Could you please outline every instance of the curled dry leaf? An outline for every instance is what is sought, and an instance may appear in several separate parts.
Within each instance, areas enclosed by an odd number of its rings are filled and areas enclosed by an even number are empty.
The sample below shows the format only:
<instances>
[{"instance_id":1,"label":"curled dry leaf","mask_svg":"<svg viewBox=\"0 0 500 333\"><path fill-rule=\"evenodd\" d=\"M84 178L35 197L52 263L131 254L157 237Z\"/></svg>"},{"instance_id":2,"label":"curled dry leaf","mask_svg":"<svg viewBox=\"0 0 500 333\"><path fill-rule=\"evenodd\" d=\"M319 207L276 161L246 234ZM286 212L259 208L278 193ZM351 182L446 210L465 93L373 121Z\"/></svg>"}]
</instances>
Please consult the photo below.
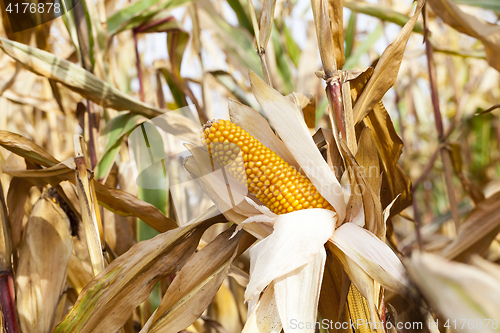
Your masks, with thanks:
<instances>
[{"instance_id":1,"label":"curled dry leaf","mask_svg":"<svg viewBox=\"0 0 500 333\"><path fill-rule=\"evenodd\" d=\"M19 248L19 262L15 277L17 305L19 316L20 328L25 332L50 333L55 324L54 319L55 312L66 283L66 272L72 249L72 244L69 229L69 221L64 211L46 196L42 196L36 203L25 228L24 236Z\"/></svg>"}]
</instances>

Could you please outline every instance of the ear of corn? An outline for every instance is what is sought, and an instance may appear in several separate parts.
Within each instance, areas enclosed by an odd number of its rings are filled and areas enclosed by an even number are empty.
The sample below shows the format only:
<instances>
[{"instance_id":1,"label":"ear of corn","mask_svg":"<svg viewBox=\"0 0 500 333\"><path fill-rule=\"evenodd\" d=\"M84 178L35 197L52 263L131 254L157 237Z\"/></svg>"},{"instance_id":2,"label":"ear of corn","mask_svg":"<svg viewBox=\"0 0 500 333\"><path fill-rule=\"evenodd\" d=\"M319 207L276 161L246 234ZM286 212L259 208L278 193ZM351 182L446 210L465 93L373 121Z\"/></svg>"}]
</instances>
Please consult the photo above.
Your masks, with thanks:
<instances>
[{"instance_id":1,"label":"ear of corn","mask_svg":"<svg viewBox=\"0 0 500 333\"><path fill-rule=\"evenodd\" d=\"M254 194L272 211L278 215L303 209L316 208L335 210L320 194L312 183L304 176L275 153L240 127L227 120L210 121L204 126L203 137L208 146L209 152L212 159L223 166L227 166L230 173L241 183L247 186L248 190Z\"/></svg>"}]
</instances>

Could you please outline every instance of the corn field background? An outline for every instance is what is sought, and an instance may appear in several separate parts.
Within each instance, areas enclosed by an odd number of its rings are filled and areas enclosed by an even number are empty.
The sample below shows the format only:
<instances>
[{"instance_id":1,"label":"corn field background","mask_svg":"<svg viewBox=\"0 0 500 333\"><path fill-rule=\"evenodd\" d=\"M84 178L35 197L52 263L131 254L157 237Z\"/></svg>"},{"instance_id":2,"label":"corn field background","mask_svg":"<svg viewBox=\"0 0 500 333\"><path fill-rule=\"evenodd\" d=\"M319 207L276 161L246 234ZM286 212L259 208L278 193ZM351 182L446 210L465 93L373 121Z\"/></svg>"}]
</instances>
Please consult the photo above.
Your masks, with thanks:
<instances>
[{"instance_id":1,"label":"corn field background","mask_svg":"<svg viewBox=\"0 0 500 333\"><path fill-rule=\"evenodd\" d=\"M57 3L73 9L41 25L42 14L33 14L33 27L14 33L8 2L1 3L0 50L0 285L1 327L4 332L212 332L225 333L248 332L500 332L500 32L500 2L493 0L260 0L82 0ZM310 198L274 184L273 179L292 180L289 165L309 179L313 189ZM255 168L272 152L286 163L283 173ZM242 182L221 156L229 147L236 149L230 160L241 161ZM250 141L271 148L265 157L253 152ZM244 131L245 142L231 139L236 125Z\"/></svg>"}]
</instances>

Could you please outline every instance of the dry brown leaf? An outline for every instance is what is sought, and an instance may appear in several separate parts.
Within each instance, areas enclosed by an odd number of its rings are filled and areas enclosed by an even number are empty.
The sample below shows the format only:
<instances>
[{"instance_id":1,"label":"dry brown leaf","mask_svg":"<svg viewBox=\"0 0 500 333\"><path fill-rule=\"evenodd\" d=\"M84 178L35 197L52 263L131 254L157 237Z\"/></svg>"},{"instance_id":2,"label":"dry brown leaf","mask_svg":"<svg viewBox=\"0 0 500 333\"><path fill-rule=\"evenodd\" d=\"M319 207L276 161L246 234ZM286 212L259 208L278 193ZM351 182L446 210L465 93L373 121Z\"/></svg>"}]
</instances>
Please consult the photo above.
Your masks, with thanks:
<instances>
[{"instance_id":1,"label":"dry brown leaf","mask_svg":"<svg viewBox=\"0 0 500 333\"><path fill-rule=\"evenodd\" d=\"M33 185L27 180L23 178L13 177L10 184L7 196L7 202L9 209L9 218L11 234L12 246L15 249L18 245L21 239L23 219L25 215L25 205L29 195L29 191Z\"/></svg>"},{"instance_id":2,"label":"dry brown leaf","mask_svg":"<svg viewBox=\"0 0 500 333\"><path fill-rule=\"evenodd\" d=\"M498 56L500 52L500 25L485 22L473 16L462 11L456 4L449 0L427 0L435 13L447 24L459 31L480 40L485 47L487 60L490 65L499 71L500 71L500 57Z\"/></svg>"},{"instance_id":3,"label":"dry brown leaf","mask_svg":"<svg viewBox=\"0 0 500 333\"><path fill-rule=\"evenodd\" d=\"M19 262L15 280L17 304L21 329L26 332L50 333L54 325L54 315L66 282L66 272L72 249L71 239L69 229L69 221L64 211L46 196L42 196L37 202L27 223L25 233L19 248Z\"/></svg>"},{"instance_id":4,"label":"dry brown leaf","mask_svg":"<svg viewBox=\"0 0 500 333\"><path fill-rule=\"evenodd\" d=\"M316 145L327 162L332 171L335 173L337 179L340 180L344 172L344 166L342 157L339 152L333 136L333 130L321 128L313 135L313 139Z\"/></svg>"},{"instance_id":5,"label":"dry brown leaf","mask_svg":"<svg viewBox=\"0 0 500 333\"><path fill-rule=\"evenodd\" d=\"M425 1L419 0L417 6L415 13L402 29L396 38L385 50L381 56L374 70L373 74L367 84L364 88L355 105L353 111L355 123L361 122L365 117L382 99L385 94L394 84L396 80L406 47L406 45L416 22L419 16Z\"/></svg>"},{"instance_id":6,"label":"dry brown leaf","mask_svg":"<svg viewBox=\"0 0 500 333\"><path fill-rule=\"evenodd\" d=\"M16 154L21 156L33 163L45 166L52 166L59 163L57 160L46 151L32 141L18 134L2 130L0 130L0 145Z\"/></svg>"},{"instance_id":7,"label":"dry brown leaf","mask_svg":"<svg viewBox=\"0 0 500 333\"><path fill-rule=\"evenodd\" d=\"M92 266L94 276L98 274L104 269L106 262L103 256L104 244L103 226L101 222L99 209L97 206L95 191L89 178L87 171L86 157L84 155L84 144L83 137L79 135L75 135L75 156L74 161L76 165L75 175L75 179L79 201L82 221L85 238Z\"/></svg>"},{"instance_id":8,"label":"dry brown leaf","mask_svg":"<svg viewBox=\"0 0 500 333\"><path fill-rule=\"evenodd\" d=\"M346 302L350 283L349 279L343 268L342 264L335 255L333 247L334 247L333 243L327 242L325 246L327 257L325 265L325 269L322 283L318 310L322 317L334 322L339 321Z\"/></svg>"},{"instance_id":9,"label":"dry brown leaf","mask_svg":"<svg viewBox=\"0 0 500 333\"><path fill-rule=\"evenodd\" d=\"M467 260L470 255L475 253L482 254L486 251L491 243L500 231L500 192L496 193L478 204L467 218L460 225L457 238L447 247L442 251L442 256L446 258L462 261Z\"/></svg>"},{"instance_id":10,"label":"dry brown leaf","mask_svg":"<svg viewBox=\"0 0 500 333\"><path fill-rule=\"evenodd\" d=\"M330 17L328 11L328 4L327 0L313 0L311 4L313 12L320 55L323 66L323 70L327 78L331 78L338 68L336 61L334 39Z\"/></svg>"},{"instance_id":11,"label":"dry brown leaf","mask_svg":"<svg viewBox=\"0 0 500 333\"><path fill-rule=\"evenodd\" d=\"M400 196L391 209L391 216L397 214L412 203L411 181L402 168L398 165L398 160L402 152L403 147L403 143L395 131L394 126L387 111L380 101L364 120L364 124L371 128L374 139L377 146L379 156L383 173L382 186L380 196L383 209L389 205L399 194Z\"/></svg>"},{"instance_id":12,"label":"dry brown leaf","mask_svg":"<svg viewBox=\"0 0 500 333\"><path fill-rule=\"evenodd\" d=\"M227 274L231 263L238 253L242 253L253 241L249 243L248 240L255 239L244 231L239 231L235 236L231 237L235 230L234 226L223 233L192 257L188 262L179 272L167 291L151 322L151 326L146 325L142 332L152 332L173 333L178 332L192 324L203 312L209 305Z\"/></svg>"},{"instance_id":13,"label":"dry brown leaf","mask_svg":"<svg viewBox=\"0 0 500 333\"><path fill-rule=\"evenodd\" d=\"M136 244L125 254L115 260L85 287L71 311L53 332L115 332L122 327L131 315L133 310L147 298L155 284L162 278L171 274L183 266L195 250L203 233L214 222L214 218L175 229L159 235L152 239Z\"/></svg>"},{"instance_id":14,"label":"dry brown leaf","mask_svg":"<svg viewBox=\"0 0 500 333\"><path fill-rule=\"evenodd\" d=\"M338 69L342 68L345 62L344 45L344 40L343 7L343 0L328 0L328 8L330 19L331 28L333 40L334 49L334 53Z\"/></svg>"},{"instance_id":15,"label":"dry brown leaf","mask_svg":"<svg viewBox=\"0 0 500 333\"><path fill-rule=\"evenodd\" d=\"M367 229L377 236L379 238L385 241L385 230L386 232L385 224L382 218L382 209L379 197L373 189L359 164L349 150L344 140L341 140L341 148L344 150L343 155L345 158L349 168L349 173L353 180L355 180L357 187L352 190L361 196L363 202L364 216L364 220Z\"/></svg>"},{"instance_id":16,"label":"dry brown leaf","mask_svg":"<svg viewBox=\"0 0 500 333\"><path fill-rule=\"evenodd\" d=\"M175 221L165 216L159 209L152 205L139 199L131 194L119 189L114 189L93 180L97 198L100 204L115 213L124 216L136 216L147 223L159 232L164 232L176 228L177 225ZM50 168L31 170L16 170L4 169L4 171L14 177L25 178L35 185L40 185L51 184L54 188L62 181L69 180L74 183L75 179L74 171L64 164L60 163L42 148L31 141L23 137L20 141L25 142L22 149L17 149L16 144L5 144L5 148L25 158L29 158ZM1 131L6 133L6 137L10 137L11 132Z\"/></svg>"}]
</instances>

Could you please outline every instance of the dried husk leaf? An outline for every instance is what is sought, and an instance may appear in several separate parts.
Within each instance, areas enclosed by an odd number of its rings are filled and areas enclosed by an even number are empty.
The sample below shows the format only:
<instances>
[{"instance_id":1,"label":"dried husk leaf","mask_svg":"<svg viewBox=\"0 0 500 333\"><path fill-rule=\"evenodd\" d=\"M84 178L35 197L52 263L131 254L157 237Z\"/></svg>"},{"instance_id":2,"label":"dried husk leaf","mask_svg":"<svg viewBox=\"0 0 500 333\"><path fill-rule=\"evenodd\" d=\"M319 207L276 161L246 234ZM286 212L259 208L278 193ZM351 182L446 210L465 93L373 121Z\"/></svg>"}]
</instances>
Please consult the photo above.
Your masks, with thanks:
<instances>
[{"instance_id":1,"label":"dried husk leaf","mask_svg":"<svg viewBox=\"0 0 500 333\"><path fill-rule=\"evenodd\" d=\"M316 322L318 304L326 256L327 255L323 247L307 264L292 271L278 278L274 281L275 297L279 314L285 333L297 332L310 333L315 332L315 326L310 324ZM299 325L298 329L292 326L294 320L299 323L306 323L303 329Z\"/></svg>"},{"instance_id":2,"label":"dried husk leaf","mask_svg":"<svg viewBox=\"0 0 500 333\"><path fill-rule=\"evenodd\" d=\"M320 128L313 136L313 140L326 160L330 168L335 174L336 178L340 181L345 169L342 157L340 154L333 135L333 131L329 129Z\"/></svg>"},{"instance_id":3,"label":"dried husk leaf","mask_svg":"<svg viewBox=\"0 0 500 333\"><path fill-rule=\"evenodd\" d=\"M268 237L256 244L250 251L251 264L250 271L250 280L245 293L245 300L257 299L262 290L274 280L299 268L310 262L318 252L324 251L323 246L333 232L337 217L334 212L323 209L308 209L280 215L276 219L274 225L274 232Z\"/></svg>"},{"instance_id":4,"label":"dried husk leaf","mask_svg":"<svg viewBox=\"0 0 500 333\"><path fill-rule=\"evenodd\" d=\"M133 310L147 298L155 284L162 278L173 273L185 264L188 259L195 250L204 231L216 221L212 219L200 221L184 227L180 227L134 245L128 252L116 259L88 284L79 296L78 300L70 312L53 332L115 332L122 327L131 315Z\"/></svg>"},{"instance_id":5,"label":"dried husk leaf","mask_svg":"<svg viewBox=\"0 0 500 333\"><path fill-rule=\"evenodd\" d=\"M303 171L325 199L334 207L341 222L345 217L345 205L343 191L334 173L332 172L316 147L313 140L303 119L297 114L298 106L292 103L258 77L254 72L250 71L250 80L253 92L257 100L264 110L269 119L271 124L275 129L298 163Z\"/></svg>"},{"instance_id":6,"label":"dried husk leaf","mask_svg":"<svg viewBox=\"0 0 500 333\"><path fill-rule=\"evenodd\" d=\"M80 294L84 287L92 280L93 276L86 270L81 261L77 258L75 254L72 254L68 263L67 276L68 283L73 287L78 294Z\"/></svg>"},{"instance_id":7,"label":"dried husk leaf","mask_svg":"<svg viewBox=\"0 0 500 333\"><path fill-rule=\"evenodd\" d=\"M429 303L446 319L459 321L465 319L475 322L480 320L484 323L480 332L498 332L498 328L493 328L491 324L486 327L485 319L496 319L500 310L500 285L497 279L492 276L473 266L452 262L432 254L415 252L410 259L405 261L407 269L412 279L417 285ZM457 331L466 332L473 332L465 325L457 325Z\"/></svg>"},{"instance_id":8,"label":"dried husk leaf","mask_svg":"<svg viewBox=\"0 0 500 333\"><path fill-rule=\"evenodd\" d=\"M9 188L7 195L7 202L9 210L9 217L11 235L12 247L16 249L21 239L22 225L25 214L25 205L29 195L29 191L33 185L32 183L25 179L16 177L13 177L10 183Z\"/></svg>"},{"instance_id":9,"label":"dried husk leaf","mask_svg":"<svg viewBox=\"0 0 500 333\"><path fill-rule=\"evenodd\" d=\"M37 332L44 333L51 332L54 322L55 311L59 302L59 298L63 291L66 283L66 275L68 263L71 257L72 245L69 229L69 221L64 211L47 197L43 195L36 203L27 223L23 239L19 247L19 262L15 277L17 305L20 325L23 332Z\"/></svg>"},{"instance_id":10,"label":"dried husk leaf","mask_svg":"<svg viewBox=\"0 0 500 333\"><path fill-rule=\"evenodd\" d=\"M6 202L5 201L2 183L0 182L0 239L0 271L8 272L12 270L11 262L12 248L11 236L9 225L9 219ZM24 208L24 202L23 205Z\"/></svg>"},{"instance_id":11,"label":"dried husk leaf","mask_svg":"<svg viewBox=\"0 0 500 333\"><path fill-rule=\"evenodd\" d=\"M475 254L470 257L469 263L475 266L480 269L484 272L495 278L499 281L500 281L500 265L495 264L483 258L476 254Z\"/></svg>"},{"instance_id":12,"label":"dried husk leaf","mask_svg":"<svg viewBox=\"0 0 500 333\"><path fill-rule=\"evenodd\" d=\"M353 110L355 123L359 123L374 108L376 104L380 102L385 94L395 83L403 57L406 45L416 22L419 16L425 1L419 0L417 6L415 13L402 29L396 38L385 50L381 56L374 70L373 74L362 92L355 105Z\"/></svg>"},{"instance_id":13,"label":"dried husk leaf","mask_svg":"<svg viewBox=\"0 0 500 333\"><path fill-rule=\"evenodd\" d=\"M232 237L235 228L231 228L221 234L214 240L193 256L179 272L168 289L155 313L150 327L145 326L141 332L152 332L173 333L178 332L192 324L203 312L209 305L227 274L231 263L239 252L240 254L251 243L246 245L240 242L245 232L241 231Z\"/></svg>"},{"instance_id":14,"label":"dried husk leaf","mask_svg":"<svg viewBox=\"0 0 500 333\"><path fill-rule=\"evenodd\" d=\"M500 71L500 59L498 55L500 52L500 27L496 24L485 22L471 15L464 12L454 3L448 0L429 0L428 2L435 13L447 24L459 31L480 40L485 47L487 61L491 66Z\"/></svg>"},{"instance_id":15,"label":"dried husk leaf","mask_svg":"<svg viewBox=\"0 0 500 333\"><path fill-rule=\"evenodd\" d=\"M273 283L267 287L263 293L253 312L248 317L244 327L241 333L280 333L282 330L282 326L276 302L274 290L274 283Z\"/></svg>"},{"instance_id":16,"label":"dried husk leaf","mask_svg":"<svg viewBox=\"0 0 500 333\"><path fill-rule=\"evenodd\" d=\"M372 233L352 223L346 223L337 229L329 241L333 242L339 249L376 281L386 288L402 295L408 295L412 290L410 283L406 276L404 267L399 259L389 247Z\"/></svg>"},{"instance_id":17,"label":"dried husk leaf","mask_svg":"<svg viewBox=\"0 0 500 333\"><path fill-rule=\"evenodd\" d=\"M316 96L312 94L306 93L296 93L294 92L286 96L288 98L294 103L300 106L306 124L309 129L314 130L315 126L316 119Z\"/></svg>"},{"instance_id":18,"label":"dried husk leaf","mask_svg":"<svg viewBox=\"0 0 500 333\"><path fill-rule=\"evenodd\" d=\"M474 208L470 214L460 225L457 238L448 246L441 253L444 258L462 261L467 260L470 255L476 253L480 255L484 254L492 242L500 231L500 192L498 192L481 202Z\"/></svg>"},{"instance_id":19,"label":"dried husk leaf","mask_svg":"<svg viewBox=\"0 0 500 333\"><path fill-rule=\"evenodd\" d=\"M359 146L355 158L360 167L363 174L366 179L368 184L376 196L376 198L380 200L380 193L381 175L379 159L377 152L377 147L374 140L373 131L369 128L365 128L361 133L359 141Z\"/></svg>"}]
</instances>

